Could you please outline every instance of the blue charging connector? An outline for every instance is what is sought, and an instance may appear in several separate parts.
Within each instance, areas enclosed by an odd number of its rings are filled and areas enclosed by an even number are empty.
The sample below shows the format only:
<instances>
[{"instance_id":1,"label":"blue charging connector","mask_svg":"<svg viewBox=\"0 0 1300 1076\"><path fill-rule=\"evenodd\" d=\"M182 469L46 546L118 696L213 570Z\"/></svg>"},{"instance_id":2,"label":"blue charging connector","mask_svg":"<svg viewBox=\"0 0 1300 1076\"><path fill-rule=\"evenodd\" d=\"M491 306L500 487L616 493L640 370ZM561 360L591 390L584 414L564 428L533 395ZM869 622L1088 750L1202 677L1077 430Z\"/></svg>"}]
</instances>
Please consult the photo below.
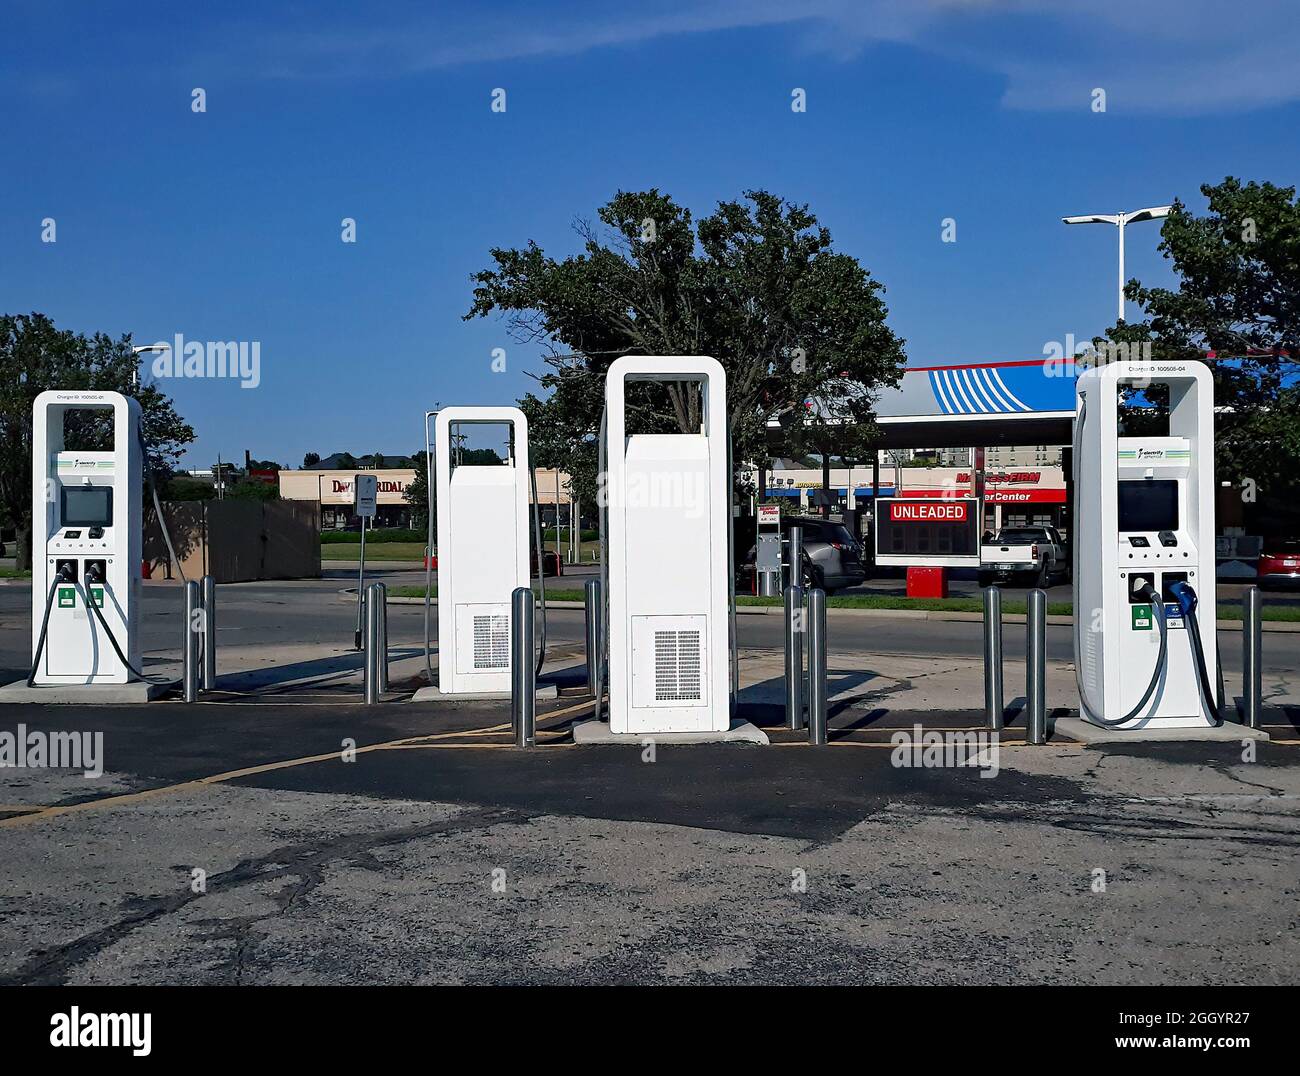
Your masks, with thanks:
<instances>
[{"instance_id":1,"label":"blue charging connector","mask_svg":"<svg viewBox=\"0 0 1300 1076\"><path fill-rule=\"evenodd\" d=\"M1195 592L1187 583L1180 581L1171 584L1169 588L1176 600L1184 617L1191 617L1197 607L1197 598Z\"/></svg>"}]
</instances>

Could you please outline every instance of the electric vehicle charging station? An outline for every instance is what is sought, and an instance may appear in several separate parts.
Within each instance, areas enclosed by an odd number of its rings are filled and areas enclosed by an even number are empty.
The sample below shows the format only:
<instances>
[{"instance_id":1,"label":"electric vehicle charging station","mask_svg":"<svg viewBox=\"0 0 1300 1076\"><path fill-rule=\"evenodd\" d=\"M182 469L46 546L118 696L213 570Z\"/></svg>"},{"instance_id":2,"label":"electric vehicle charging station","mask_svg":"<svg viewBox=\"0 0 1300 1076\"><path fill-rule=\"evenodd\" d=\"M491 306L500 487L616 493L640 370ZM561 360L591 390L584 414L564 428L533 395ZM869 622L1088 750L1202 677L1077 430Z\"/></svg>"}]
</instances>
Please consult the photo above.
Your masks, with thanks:
<instances>
[{"instance_id":1,"label":"electric vehicle charging station","mask_svg":"<svg viewBox=\"0 0 1300 1076\"><path fill-rule=\"evenodd\" d=\"M516 587L530 587L528 485L531 476L526 416L516 407L462 406L438 410L435 421L434 458L437 522L438 654L438 692L443 695L509 694L511 684L511 594ZM453 441L453 426L488 423L511 425L509 458L503 465L456 464L457 446Z\"/></svg>"},{"instance_id":2,"label":"electric vehicle charging station","mask_svg":"<svg viewBox=\"0 0 1300 1076\"><path fill-rule=\"evenodd\" d=\"M118 685L138 680L141 654L138 626L142 554L142 452L138 401L110 391L45 391L34 402L32 489L33 493L32 622L33 668L29 686ZM107 452L65 449L64 417L73 410L112 410L113 448Z\"/></svg>"},{"instance_id":3,"label":"electric vehicle charging station","mask_svg":"<svg viewBox=\"0 0 1300 1076\"><path fill-rule=\"evenodd\" d=\"M625 356L613 361L605 378L604 491L607 538L609 685L609 728L610 734L717 733L729 730L732 701L729 685L729 475L725 372L714 358ZM701 386L701 428L692 434L627 434L627 388L635 381L694 382Z\"/></svg>"},{"instance_id":4,"label":"electric vehicle charging station","mask_svg":"<svg viewBox=\"0 0 1300 1076\"><path fill-rule=\"evenodd\" d=\"M1077 379L1074 443L1075 517L1071 539L1074 551L1074 644L1081 717L1106 728L1197 728L1218 724L1217 684L1214 483L1213 388L1211 370L1200 362L1120 362L1085 370ZM1170 395L1167 436L1123 436L1119 430L1119 401L1126 387L1166 386Z\"/></svg>"}]
</instances>

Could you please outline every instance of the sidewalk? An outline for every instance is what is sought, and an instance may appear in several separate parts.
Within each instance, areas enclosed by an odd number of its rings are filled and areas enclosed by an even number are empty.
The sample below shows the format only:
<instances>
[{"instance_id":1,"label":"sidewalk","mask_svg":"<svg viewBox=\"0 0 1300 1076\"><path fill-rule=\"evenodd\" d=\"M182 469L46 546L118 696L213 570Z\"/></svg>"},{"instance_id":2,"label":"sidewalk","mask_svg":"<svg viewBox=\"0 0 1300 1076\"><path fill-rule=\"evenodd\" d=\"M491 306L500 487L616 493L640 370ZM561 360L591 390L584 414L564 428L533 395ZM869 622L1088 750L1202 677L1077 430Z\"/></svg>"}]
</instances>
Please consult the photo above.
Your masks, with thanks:
<instances>
[{"instance_id":1,"label":"sidewalk","mask_svg":"<svg viewBox=\"0 0 1300 1076\"><path fill-rule=\"evenodd\" d=\"M982 713L984 694L983 663L980 657L936 657L833 650L828 654L828 702L870 711ZM294 644L244 646L223 644L217 653L221 692L361 695L363 655L345 644L324 650L320 645ZM739 649L740 704L783 707L785 700L784 657L782 650L762 648ZM419 644L394 645L390 650L390 697L411 692L427 683L423 650ZM541 676L575 688L585 683L585 652L581 643L552 644ZM1072 662L1048 661L1045 699L1049 709L1078 707ZM1300 686L1283 673L1270 675L1266 669L1263 684L1266 707L1300 706ZM1023 658L1007 656L1004 661L1004 701L1009 710L1023 705L1026 667ZM180 678L181 670L179 652L146 654L145 671L150 678ZM1242 689L1238 680L1230 675L1224 680L1229 706ZM436 648L429 661L437 672Z\"/></svg>"}]
</instances>

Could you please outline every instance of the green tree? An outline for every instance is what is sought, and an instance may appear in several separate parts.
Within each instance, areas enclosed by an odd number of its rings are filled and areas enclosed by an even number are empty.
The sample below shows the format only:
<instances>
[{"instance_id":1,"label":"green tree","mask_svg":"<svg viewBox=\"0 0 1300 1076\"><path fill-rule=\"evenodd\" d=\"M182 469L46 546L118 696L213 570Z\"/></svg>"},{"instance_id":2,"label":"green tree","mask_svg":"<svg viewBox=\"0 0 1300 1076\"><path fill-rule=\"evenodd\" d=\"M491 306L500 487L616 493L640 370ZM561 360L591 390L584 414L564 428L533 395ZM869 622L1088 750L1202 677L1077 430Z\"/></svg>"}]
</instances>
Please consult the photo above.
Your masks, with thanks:
<instances>
[{"instance_id":1,"label":"green tree","mask_svg":"<svg viewBox=\"0 0 1300 1076\"><path fill-rule=\"evenodd\" d=\"M504 313L513 340L548 345L547 369L538 379L546 398L530 393L520 402L530 424L530 448L539 462L568 470L580 500L595 504L598 433L606 368L623 354L713 355L728 375L728 411L737 470L745 460L766 457L767 421L813 398L825 401L828 421L868 411L876 389L896 382L904 360L902 343L887 326L882 286L851 256L833 251L831 235L805 206L791 204L766 191L747 191L742 201L720 203L714 213L695 224L689 211L654 189L643 192L620 192L596 213L600 224L580 223L583 252L557 261L532 242L522 249L492 249L494 267L475 274L474 300L466 319ZM698 430L699 396L689 384L639 384L629 396L629 416L642 430Z\"/></svg>"},{"instance_id":2,"label":"green tree","mask_svg":"<svg viewBox=\"0 0 1300 1076\"><path fill-rule=\"evenodd\" d=\"M412 455L412 461L415 472L415 478L404 492L404 500L413 507L412 520L413 526L417 529L427 529L428 523L429 500L427 476L427 453L422 450Z\"/></svg>"},{"instance_id":3,"label":"green tree","mask_svg":"<svg viewBox=\"0 0 1300 1076\"><path fill-rule=\"evenodd\" d=\"M1214 354L1216 452L1219 480L1253 479L1261 489L1291 484L1300 462L1300 391L1296 384L1300 355L1300 206L1294 188L1227 178L1221 183L1200 188L1209 201L1208 213L1199 217L1178 201L1163 224L1159 248L1180 279L1176 289L1145 287L1136 278L1126 284L1126 296L1143 308L1144 320L1118 324L1105 333L1109 342L1128 346L1128 354L1149 344L1152 358L1205 361L1207 351Z\"/></svg>"},{"instance_id":4,"label":"green tree","mask_svg":"<svg viewBox=\"0 0 1300 1076\"><path fill-rule=\"evenodd\" d=\"M832 409L826 400L816 399L808 402L804 408L791 411L782 420L786 453L792 457L813 454L819 457L822 471L822 489L829 491L832 460L838 457L847 468L870 459L876 448L877 427L868 400L850 400L844 408ZM823 507L823 515L829 518L830 508L829 503Z\"/></svg>"},{"instance_id":5,"label":"green tree","mask_svg":"<svg viewBox=\"0 0 1300 1076\"><path fill-rule=\"evenodd\" d=\"M257 480L249 481L245 480L227 486L225 493L227 498L260 501L267 501L279 499L280 495L278 484L265 483Z\"/></svg>"},{"instance_id":6,"label":"green tree","mask_svg":"<svg viewBox=\"0 0 1300 1076\"><path fill-rule=\"evenodd\" d=\"M180 418L170 399L155 386L136 382L137 362L129 334L115 340L100 332L89 337L56 327L44 314L0 315L0 514L16 529L18 568L30 567L32 536L31 470L32 436L32 409L36 396L48 389L117 391L136 398L142 407L141 431L149 452L151 466L160 481L170 474L185 446L194 440L194 430ZM78 433L85 448L107 443L104 425L90 421Z\"/></svg>"},{"instance_id":7,"label":"green tree","mask_svg":"<svg viewBox=\"0 0 1300 1076\"><path fill-rule=\"evenodd\" d=\"M321 457L316 452L307 452L304 456L302 467L305 469L313 468L320 463Z\"/></svg>"},{"instance_id":8,"label":"green tree","mask_svg":"<svg viewBox=\"0 0 1300 1076\"><path fill-rule=\"evenodd\" d=\"M205 501L215 499L216 493L214 485L210 482L188 477L173 477L160 492L160 498L168 502L181 501Z\"/></svg>"}]
</instances>

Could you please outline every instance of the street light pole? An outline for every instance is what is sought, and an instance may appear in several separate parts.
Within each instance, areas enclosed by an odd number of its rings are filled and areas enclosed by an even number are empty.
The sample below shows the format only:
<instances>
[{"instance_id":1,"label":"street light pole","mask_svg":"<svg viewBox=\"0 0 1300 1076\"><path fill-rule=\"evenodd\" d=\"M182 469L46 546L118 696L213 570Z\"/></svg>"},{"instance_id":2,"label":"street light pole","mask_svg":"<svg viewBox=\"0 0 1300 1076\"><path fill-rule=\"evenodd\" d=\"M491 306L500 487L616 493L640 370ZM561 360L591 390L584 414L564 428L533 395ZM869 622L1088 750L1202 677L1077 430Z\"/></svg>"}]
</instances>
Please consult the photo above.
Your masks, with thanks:
<instances>
[{"instance_id":1,"label":"street light pole","mask_svg":"<svg viewBox=\"0 0 1300 1076\"><path fill-rule=\"evenodd\" d=\"M1118 227L1118 289L1117 316L1119 321L1125 321L1125 229L1127 224L1166 217L1172 209L1171 205L1145 208L1131 213L1105 214L1097 214L1063 217L1063 222L1068 224L1109 223Z\"/></svg>"}]
</instances>

